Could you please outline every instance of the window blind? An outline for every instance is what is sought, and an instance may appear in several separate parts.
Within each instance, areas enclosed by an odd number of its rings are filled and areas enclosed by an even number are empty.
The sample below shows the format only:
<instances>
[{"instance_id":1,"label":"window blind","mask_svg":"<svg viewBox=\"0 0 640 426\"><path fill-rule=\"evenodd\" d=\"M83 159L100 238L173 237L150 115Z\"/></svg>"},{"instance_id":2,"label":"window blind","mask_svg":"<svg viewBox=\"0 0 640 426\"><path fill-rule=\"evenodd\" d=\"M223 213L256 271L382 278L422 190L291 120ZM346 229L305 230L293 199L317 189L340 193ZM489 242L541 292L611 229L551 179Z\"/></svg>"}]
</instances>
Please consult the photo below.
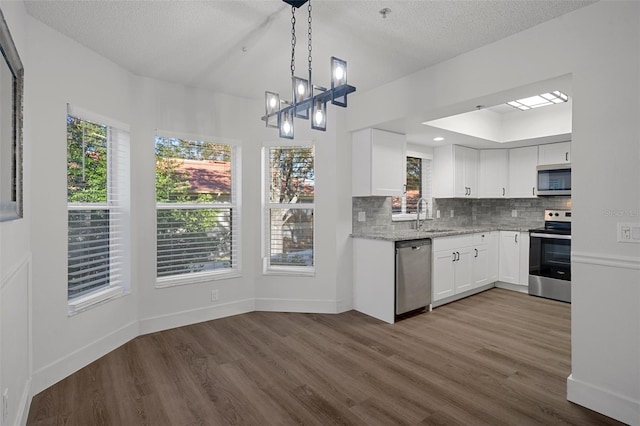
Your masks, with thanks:
<instances>
[{"instance_id":1,"label":"window blind","mask_svg":"<svg viewBox=\"0 0 640 426\"><path fill-rule=\"evenodd\" d=\"M157 136L155 144L156 154L157 257L156 266L158 280L185 279L210 274L224 274L239 270L239 248L238 227L239 221L235 187L235 149L232 145Z\"/></svg>"},{"instance_id":2,"label":"window blind","mask_svg":"<svg viewBox=\"0 0 640 426\"><path fill-rule=\"evenodd\" d=\"M129 164L128 151L129 135L128 131L111 127L68 114L67 119L67 174L68 216L68 297L70 302L108 287L129 287L129 220ZM71 312L75 305L70 303Z\"/></svg>"},{"instance_id":3,"label":"window blind","mask_svg":"<svg viewBox=\"0 0 640 426\"><path fill-rule=\"evenodd\" d=\"M265 226L265 269L275 271L305 272L313 271L314 263L314 210L315 178L314 151L313 147L297 146L277 146L265 148Z\"/></svg>"}]
</instances>

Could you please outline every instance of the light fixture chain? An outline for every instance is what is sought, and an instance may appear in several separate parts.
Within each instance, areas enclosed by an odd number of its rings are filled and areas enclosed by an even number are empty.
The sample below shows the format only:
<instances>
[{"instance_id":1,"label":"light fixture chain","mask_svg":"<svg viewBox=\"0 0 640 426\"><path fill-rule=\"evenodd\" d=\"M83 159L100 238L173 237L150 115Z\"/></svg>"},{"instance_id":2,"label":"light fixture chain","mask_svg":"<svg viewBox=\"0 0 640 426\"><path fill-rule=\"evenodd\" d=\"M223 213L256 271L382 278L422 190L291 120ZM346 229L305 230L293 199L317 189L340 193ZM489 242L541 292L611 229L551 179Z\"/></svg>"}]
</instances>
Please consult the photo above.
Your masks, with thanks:
<instances>
[{"instance_id":1,"label":"light fixture chain","mask_svg":"<svg viewBox=\"0 0 640 426\"><path fill-rule=\"evenodd\" d=\"M308 13L309 11L308 20L308 68L311 73L312 67L312 11L311 0L309 0L308 3Z\"/></svg>"},{"instance_id":2,"label":"light fixture chain","mask_svg":"<svg viewBox=\"0 0 640 426\"><path fill-rule=\"evenodd\" d=\"M291 9L292 13L292 17L291 19L292 27L291 32L292 36L291 43L292 50L291 57L291 62L290 67L291 71L291 75L292 79L294 77L295 69L295 51L296 41L295 26L296 22L295 13L295 8L293 5Z\"/></svg>"}]
</instances>

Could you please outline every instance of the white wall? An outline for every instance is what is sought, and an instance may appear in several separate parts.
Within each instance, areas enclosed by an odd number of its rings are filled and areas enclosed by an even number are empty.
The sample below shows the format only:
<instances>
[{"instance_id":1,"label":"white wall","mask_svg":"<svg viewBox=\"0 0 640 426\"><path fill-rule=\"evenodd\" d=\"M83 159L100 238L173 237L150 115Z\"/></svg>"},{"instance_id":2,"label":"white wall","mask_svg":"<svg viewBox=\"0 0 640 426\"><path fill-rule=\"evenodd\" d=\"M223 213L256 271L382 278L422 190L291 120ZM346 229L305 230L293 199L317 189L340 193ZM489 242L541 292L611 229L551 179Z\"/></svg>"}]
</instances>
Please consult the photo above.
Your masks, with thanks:
<instances>
[{"instance_id":1,"label":"white wall","mask_svg":"<svg viewBox=\"0 0 640 426\"><path fill-rule=\"evenodd\" d=\"M2 245L2 266L21 269L14 276L22 290L10 293L2 291L2 302L16 300L19 308L0 317L3 325L31 319L33 346L32 395L142 332L147 332L254 309L335 312L351 308L351 264L349 235L351 218L349 131L421 112L424 121L486 95L572 72L574 86L573 159L576 188L573 199L574 227L573 373L569 398L627 422L637 422L640 397L639 289L640 254L637 247L616 243L613 230L618 217L606 216L606 209L624 214L640 208L639 136L639 3L601 2L371 91L351 97L348 111L330 109L328 132L297 131L301 139L316 142L316 225L317 275L300 278L261 275L260 255L260 148L263 141L277 139L275 131L260 127L261 104L137 77L27 16L20 2L9 8L17 11L11 20L22 28L22 42L27 81L25 88L26 220L0 226ZM239 140L242 149L243 197L242 235L243 273L241 278L163 289L155 289L153 181L153 137L156 128ZM66 269L65 118L67 102L132 125L132 199L134 266L131 294L70 318L66 313ZM2 334L2 381L29 388L24 363L8 374L4 359L10 357ZM220 303L208 303L211 288L220 289ZM22 328L16 342L29 355L28 345ZM23 242L8 252L5 241ZM550 55L558 59L552 63L543 59ZM371 102L382 95L386 103ZM32 264L29 260L29 244L33 250ZM25 305L31 296L31 312Z\"/></svg>"},{"instance_id":2,"label":"white wall","mask_svg":"<svg viewBox=\"0 0 640 426\"><path fill-rule=\"evenodd\" d=\"M572 201L574 214L572 252L573 292L572 315L572 374L568 380L568 396L570 400L631 424L640 424L640 245L617 243L616 238L617 221L640 222L640 88L640 2L599 2L425 70L354 97L348 112L349 129L353 130L416 114L423 121L450 113L472 110L478 99L550 78L571 74L573 87L572 159L574 186ZM386 99L382 105L375 99ZM367 106L377 104L375 111Z\"/></svg>"},{"instance_id":3,"label":"white wall","mask_svg":"<svg viewBox=\"0 0 640 426\"><path fill-rule=\"evenodd\" d=\"M28 16L22 12L26 28L29 61L27 87L28 115L25 120L26 144L33 154L27 159L30 184L26 194L30 201L33 290L32 294L33 364L31 395L39 392L137 335L254 310L337 312L351 308L351 253L349 236L351 227L350 140L345 130L345 112L329 111L329 130L324 133L304 129L304 121L296 130L300 140L316 142L316 274L312 277L263 276L261 265L261 149L264 141L277 140L277 131L266 129L260 120L262 103L135 76ZM157 130L228 141L239 145L242 181L241 196L241 227L242 273L240 277L165 288L155 288L155 251L154 140ZM66 245L66 107L68 103L131 125L132 203L132 280L131 293L71 317L67 316ZM219 301L210 302L211 289L219 289Z\"/></svg>"},{"instance_id":4,"label":"white wall","mask_svg":"<svg viewBox=\"0 0 640 426\"><path fill-rule=\"evenodd\" d=\"M25 199L25 218L6 222L0 222L0 397L7 391L8 399L7 410L3 414L7 421L2 421L0 415L0 424L12 425L21 422L27 406L31 373L30 344L30 310L29 301L31 290L31 256L29 240L30 210L29 200ZM24 8L23 3L2 1L0 6L24 66L28 68L31 64L26 56L26 46ZM28 171L25 170L25 191L28 191L29 183ZM24 113L28 114L30 105L24 104ZM25 159L32 155L26 146Z\"/></svg>"},{"instance_id":5,"label":"white wall","mask_svg":"<svg viewBox=\"0 0 640 426\"><path fill-rule=\"evenodd\" d=\"M130 76L124 70L26 15L27 55L28 61L25 67L25 103L29 106L25 113L25 143L31 155L26 160L25 169L30 183L24 197L29 200L31 245L33 254L32 281L33 382L32 392L37 393L138 334L135 284L130 294L72 317L68 317L67 304L66 126L67 102L124 123L131 123L130 106Z\"/></svg>"}]
</instances>

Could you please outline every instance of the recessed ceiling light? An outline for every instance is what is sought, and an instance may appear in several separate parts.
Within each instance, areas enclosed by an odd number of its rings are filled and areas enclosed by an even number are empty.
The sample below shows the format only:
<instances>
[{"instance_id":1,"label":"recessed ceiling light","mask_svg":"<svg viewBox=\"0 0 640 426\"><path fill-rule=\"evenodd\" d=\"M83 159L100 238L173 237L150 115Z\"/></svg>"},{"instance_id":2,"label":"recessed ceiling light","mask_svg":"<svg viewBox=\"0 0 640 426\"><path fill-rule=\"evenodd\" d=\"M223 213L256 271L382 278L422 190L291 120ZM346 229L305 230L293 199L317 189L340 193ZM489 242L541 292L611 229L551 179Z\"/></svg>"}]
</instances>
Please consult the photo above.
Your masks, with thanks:
<instances>
[{"instance_id":1,"label":"recessed ceiling light","mask_svg":"<svg viewBox=\"0 0 640 426\"><path fill-rule=\"evenodd\" d=\"M554 91L521 99L514 101L507 102L508 105L521 110L527 110L559 103L567 102L569 98L567 95L559 91Z\"/></svg>"},{"instance_id":2,"label":"recessed ceiling light","mask_svg":"<svg viewBox=\"0 0 640 426\"><path fill-rule=\"evenodd\" d=\"M442 137L438 136L438 137L433 138L433 141L439 142L444 140L446 138Z\"/></svg>"}]
</instances>

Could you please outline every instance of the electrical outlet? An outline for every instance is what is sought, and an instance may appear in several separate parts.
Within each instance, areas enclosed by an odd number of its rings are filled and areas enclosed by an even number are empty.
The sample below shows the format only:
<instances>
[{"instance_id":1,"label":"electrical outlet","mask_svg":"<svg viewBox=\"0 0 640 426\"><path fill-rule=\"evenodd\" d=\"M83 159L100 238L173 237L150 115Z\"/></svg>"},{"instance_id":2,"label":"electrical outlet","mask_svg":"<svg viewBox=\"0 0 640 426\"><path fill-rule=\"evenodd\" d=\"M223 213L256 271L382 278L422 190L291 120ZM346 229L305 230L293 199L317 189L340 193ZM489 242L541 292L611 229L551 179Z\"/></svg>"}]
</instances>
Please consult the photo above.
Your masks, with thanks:
<instances>
[{"instance_id":1,"label":"electrical outlet","mask_svg":"<svg viewBox=\"0 0 640 426\"><path fill-rule=\"evenodd\" d=\"M631 238L631 228L628 226L622 226L621 229L621 238L624 240L630 240Z\"/></svg>"},{"instance_id":2,"label":"electrical outlet","mask_svg":"<svg viewBox=\"0 0 640 426\"><path fill-rule=\"evenodd\" d=\"M219 298L219 293L217 289L215 289L211 291L211 301L217 301Z\"/></svg>"},{"instance_id":3,"label":"electrical outlet","mask_svg":"<svg viewBox=\"0 0 640 426\"><path fill-rule=\"evenodd\" d=\"M511 216L515 218L516 216L517 218L517 210L515 209L513 209L511 213Z\"/></svg>"},{"instance_id":4,"label":"electrical outlet","mask_svg":"<svg viewBox=\"0 0 640 426\"><path fill-rule=\"evenodd\" d=\"M454 216L454 211L452 208L450 211L450 217L453 218Z\"/></svg>"},{"instance_id":5,"label":"electrical outlet","mask_svg":"<svg viewBox=\"0 0 640 426\"><path fill-rule=\"evenodd\" d=\"M640 223L617 223L617 242L636 243L640 244Z\"/></svg>"},{"instance_id":6,"label":"electrical outlet","mask_svg":"<svg viewBox=\"0 0 640 426\"><path fill-rule=\"evenodd\" d=\"M436 211L436 218L439 219L441 218L441 214L439 209L437 210Z\"/></svg>"},{"instance_id":7,"label":"electrical outlet","mask_svg":"<svg viewBox=\"0 0 640 426\"><path fill-rule=\"evenodd\" d=\"M357 218L358 222L362 222L366 221L366 212L364 211L359 211L358 214Z\"/></svg>"}]
</instances>

